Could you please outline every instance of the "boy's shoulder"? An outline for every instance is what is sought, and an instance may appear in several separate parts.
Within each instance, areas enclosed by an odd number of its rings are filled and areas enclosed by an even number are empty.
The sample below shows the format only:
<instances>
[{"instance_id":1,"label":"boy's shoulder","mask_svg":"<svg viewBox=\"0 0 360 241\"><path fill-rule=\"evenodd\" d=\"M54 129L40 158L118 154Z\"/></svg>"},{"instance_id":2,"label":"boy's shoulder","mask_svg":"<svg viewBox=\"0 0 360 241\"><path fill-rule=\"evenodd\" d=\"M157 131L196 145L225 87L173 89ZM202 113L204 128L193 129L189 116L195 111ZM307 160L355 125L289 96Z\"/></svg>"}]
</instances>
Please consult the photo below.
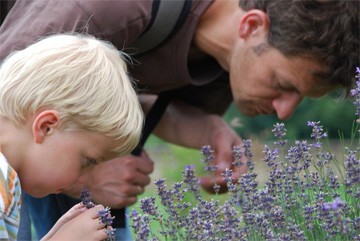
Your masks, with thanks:
<instances>
[{"instance_id":1,"label":"boy's shoulder","mask_svg":"<svg viewBox=\"0 0 360 241\"><path fill-rule=\"evenodd\" d=\"M20 182L17 174L14 169L10 166L5 157L1 152L0 155L0 216L0 239L4 239L11 240L16 238L16 234L19 226L19 222L21 201L21 191Z\"/></svg>"}]
</instances>

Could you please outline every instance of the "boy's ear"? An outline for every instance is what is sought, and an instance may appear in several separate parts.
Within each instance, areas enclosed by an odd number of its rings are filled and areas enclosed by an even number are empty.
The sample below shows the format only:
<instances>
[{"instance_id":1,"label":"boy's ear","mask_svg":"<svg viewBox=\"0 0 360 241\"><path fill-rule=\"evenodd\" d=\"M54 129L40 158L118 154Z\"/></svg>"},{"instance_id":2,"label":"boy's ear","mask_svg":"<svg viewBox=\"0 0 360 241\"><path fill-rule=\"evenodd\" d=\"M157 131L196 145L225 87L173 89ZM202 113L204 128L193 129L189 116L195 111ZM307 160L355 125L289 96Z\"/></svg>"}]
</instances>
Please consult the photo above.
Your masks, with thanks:
<instances>
[{"instance_id":1,"label":"boy's ear","mask_svg":"<svg viewBox=\"0 0 360 241\"><path fill-rule=\"evenodd\" d=\"M269 28L270 24L268 16L264 11L254 9L249 11L245 13L241 20L239 30L239 36L244 39L246 39L251 36L256 35L256 34L260 36L263 34L267 35Z\"/></svg>"},{"instance_id":2,"label":"boy's ear","mask_svg":"<svg viewBox=\"0 0 360 241\"><path fill-rule=\"evenodd\" d=\"M45 137L51 135L60 124L60 118L57 111L53 110L44 110L46 111L42 111L34 118L32 129L34 140L37 143L41 143L44 141Z\"/></svg>"}]
</instances>

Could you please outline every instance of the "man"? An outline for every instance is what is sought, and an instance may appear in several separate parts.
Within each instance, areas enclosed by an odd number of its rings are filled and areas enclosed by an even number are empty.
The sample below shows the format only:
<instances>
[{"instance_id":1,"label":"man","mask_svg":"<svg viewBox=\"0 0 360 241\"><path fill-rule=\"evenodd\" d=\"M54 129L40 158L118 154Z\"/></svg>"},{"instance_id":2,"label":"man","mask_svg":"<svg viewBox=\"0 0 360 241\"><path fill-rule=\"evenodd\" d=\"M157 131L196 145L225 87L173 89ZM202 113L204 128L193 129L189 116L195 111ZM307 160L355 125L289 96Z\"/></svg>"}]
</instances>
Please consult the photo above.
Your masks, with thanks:
<instances>
[{"instance_id":1,"label":"man","mask_svg":"<svg viewBox=\"0 0 360 241\"><path fill-rule=\"evenodd\" d=\"M252 116L263 114L277 114L278 118L283 120L289 118L296 107L304 97L319 97L339 87L350 88L354 68L359 62L359 1L325 0L320 1L286 0L262 1L240 0L240 8L238 0L193 0L187 19L173 37L156 49L137 58L129 71L138 82L138 87L144 111L147 112L153 103L155 95L167 90L183 88L167 109L154 132L164 140L187 147L197 148L209 143L215 150L219 171L216 179L216 183L225 184L220 173L227 168L232 168L230 151L234 145L241 144L241 140L220 117L233 100L241 113ZM22 48L40 36L55 32L72 31L85 32L110 41L121 50L132 51L129 46L145 31L151 19L153 1L92 1L80 0L66 1L18 0L0 28L0 60L13 50ZM126 207L136 201L136 197L150 181L148 175L153 170L152 162L144 151L140 157L130 156L114 159L106 164L95 167L93 177L86 182L96 202L116 208ZM200 181L206 190L211 190L214 182L207 176ZM84 185L85 180L79 180L79 185L66 193L76 196ZM235 176L246 170L237 170ZM119 175L120 171L127 174Z\"/></svg>"}]
</instances>

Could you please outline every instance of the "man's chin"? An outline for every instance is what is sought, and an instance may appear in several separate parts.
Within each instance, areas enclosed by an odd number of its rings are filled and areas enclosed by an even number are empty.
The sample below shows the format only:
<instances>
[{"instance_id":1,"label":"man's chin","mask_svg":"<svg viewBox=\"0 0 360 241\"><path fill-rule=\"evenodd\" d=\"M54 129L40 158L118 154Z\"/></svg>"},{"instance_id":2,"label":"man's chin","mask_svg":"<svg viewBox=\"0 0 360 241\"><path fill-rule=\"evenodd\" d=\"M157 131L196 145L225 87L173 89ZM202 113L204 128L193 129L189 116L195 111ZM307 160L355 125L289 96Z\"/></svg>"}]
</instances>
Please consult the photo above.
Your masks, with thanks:
<instances>
[{"instance_id":1,"label":"man's chin","mask_svg":"<svg viewBox=\"0 0 360 241\"><path fill-rule=\"evenodd\" d=\"M259 115L259 114L256 110L250 109L239 109L238 107L239 112L244 115L250 117L254 117Z\"/></svg>"},{"instance_id":2,"label":"man's chin","mask_svg":"<svg viewBox=\"0 0 360 241\"><path fill-rule=\"evenodd\" d=\"M242 114L246 116L253 117L257 116L258 115L259 115L258 109L257 111L256 108L249 108L249 103L247 102L243 102L241 103L237 103L236 106L238 111Z\"/></svg>"}]
</instances>

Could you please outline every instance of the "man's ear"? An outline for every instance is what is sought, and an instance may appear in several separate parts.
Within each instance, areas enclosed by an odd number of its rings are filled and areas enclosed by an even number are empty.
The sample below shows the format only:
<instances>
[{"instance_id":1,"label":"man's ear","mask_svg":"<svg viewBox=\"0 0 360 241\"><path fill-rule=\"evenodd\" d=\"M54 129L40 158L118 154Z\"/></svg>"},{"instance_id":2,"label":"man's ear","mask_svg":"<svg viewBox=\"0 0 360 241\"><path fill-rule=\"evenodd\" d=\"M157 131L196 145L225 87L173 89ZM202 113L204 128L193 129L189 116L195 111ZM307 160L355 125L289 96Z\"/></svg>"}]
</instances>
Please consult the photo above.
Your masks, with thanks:
<instances>
[{"instance_id":1,"label":"man's ear","mask_svg":"<svg viewBox=\"0 0 360 241\"><path fill-rule=\"evenodd\" d=\"M53 110L44 110L46 111L41 111L34 119L32 129L34 140L37 143L41 143L44 141L45 137L51 135L60 124L60 118L57 111Z\"/></svg>"},{"instance_id":2,"label":"man's ear","mask_svg":"<svg viewBox=\"0 0 360 241\"><path fill-rule=\"evenodd\" d=\"M239 36L244 39L254 35L264 34L265 33L267 35L269 28L270 25L268 16L265 12L258 10L254 9L249 11L245 13L241 20L239 30Z\"/></svg>"}]
</instances>

